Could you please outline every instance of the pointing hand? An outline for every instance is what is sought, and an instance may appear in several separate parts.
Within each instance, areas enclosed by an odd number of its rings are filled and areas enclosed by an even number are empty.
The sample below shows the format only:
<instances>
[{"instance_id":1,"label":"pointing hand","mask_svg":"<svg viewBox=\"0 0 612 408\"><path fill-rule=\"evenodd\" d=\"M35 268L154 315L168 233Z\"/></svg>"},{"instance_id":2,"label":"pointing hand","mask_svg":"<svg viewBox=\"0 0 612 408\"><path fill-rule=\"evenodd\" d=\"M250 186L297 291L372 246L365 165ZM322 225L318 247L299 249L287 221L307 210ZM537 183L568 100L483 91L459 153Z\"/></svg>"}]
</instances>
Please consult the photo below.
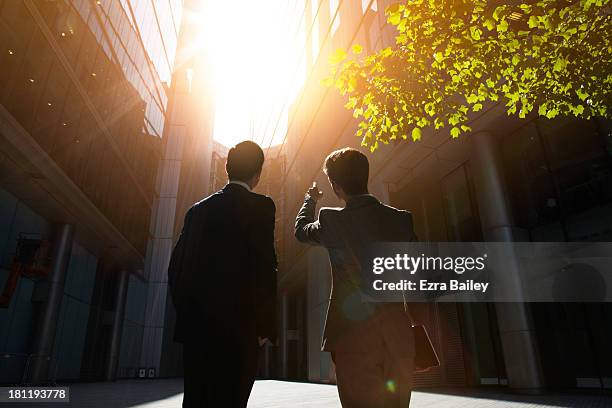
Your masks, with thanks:
<instances>
[{"instance_id":1,"label":"pointing hand","mask_svg":"<svg viewBox=\"0 0 612 408\"><path fill-rule=\"evenodd\" d=\"M316 181L315 183L314 181L312 185L309 189L307 193L308 195L316 201L318 201L318 199L322 197L323 193L323 192L318 189Z\"/></svg>"}]
</instances>

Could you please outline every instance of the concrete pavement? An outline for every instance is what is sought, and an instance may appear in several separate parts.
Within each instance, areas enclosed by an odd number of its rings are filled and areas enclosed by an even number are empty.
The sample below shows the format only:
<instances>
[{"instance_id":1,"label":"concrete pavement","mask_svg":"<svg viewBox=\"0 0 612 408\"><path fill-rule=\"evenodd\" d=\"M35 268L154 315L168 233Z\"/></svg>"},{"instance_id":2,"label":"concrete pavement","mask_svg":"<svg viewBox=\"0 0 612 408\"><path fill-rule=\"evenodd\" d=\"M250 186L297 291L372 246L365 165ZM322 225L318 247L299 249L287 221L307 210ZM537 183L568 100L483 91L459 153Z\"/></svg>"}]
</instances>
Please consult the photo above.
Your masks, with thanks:
<instances>
[{"instance_id":1,"label":"concrete pavement","mask_svg":"<svg viewBox=\"0 0 612 408\"><path fill-rule=\"evenodd\" d=\"M594 394L558 394L531 396L520 395L484 390L461 389L457 390L445 390L431 389L413 392L411 408L552 408L612 408L612 396ZM115 382L70 384L71 392L71 407L88 408L119 408L124 407L153 408L180 408L182 399L182 379L158 379L156 380L127 380ZM256 382L249 403L249 408L339 408L340 404L337 395L336 387L332 385L264 380ZM29 404L19 403L16 407L49 407L49 404ZM53 404L53 406L68 406L66 405Z\"/></svg>"}]
</instances>

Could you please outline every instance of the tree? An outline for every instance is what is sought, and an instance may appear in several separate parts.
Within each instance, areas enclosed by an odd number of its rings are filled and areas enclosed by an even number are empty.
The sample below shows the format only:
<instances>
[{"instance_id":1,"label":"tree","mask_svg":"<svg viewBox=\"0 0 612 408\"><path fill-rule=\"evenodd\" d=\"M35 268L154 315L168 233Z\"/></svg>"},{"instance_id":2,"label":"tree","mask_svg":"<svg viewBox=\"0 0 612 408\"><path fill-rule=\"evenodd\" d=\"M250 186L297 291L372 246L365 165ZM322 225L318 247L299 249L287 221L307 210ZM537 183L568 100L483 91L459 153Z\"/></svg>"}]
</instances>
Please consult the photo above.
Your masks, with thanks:
<instances>
[{"instance_id":1,"label":"tree","mask_svg":"<svg viewBox=\"0 0 612 408\"><path fill-rule=\"evenodd\" d=\"M611 11L607 0L583 0L576 2L557 0L543 0L527 4L514 3L501 5L497 2L482 0L409 0L386 9L387 21L397 29L396 44L363 58L361 45L353 45L349 55L343 50L336 51L330 59L331 73L322 83L333 86L349 99L346 105L360 121L357 133L362 139L362 144L374 151L379 145L398 138L420 140L423 127L447 128L453 138L471 130L468 124L468 114L480 111L487 102L504 102L508 114L524 118L536 108L539 115L551 118L561 115L574 115L581 118L610 117L612 76Z\"/></svg>"}]
</instances>

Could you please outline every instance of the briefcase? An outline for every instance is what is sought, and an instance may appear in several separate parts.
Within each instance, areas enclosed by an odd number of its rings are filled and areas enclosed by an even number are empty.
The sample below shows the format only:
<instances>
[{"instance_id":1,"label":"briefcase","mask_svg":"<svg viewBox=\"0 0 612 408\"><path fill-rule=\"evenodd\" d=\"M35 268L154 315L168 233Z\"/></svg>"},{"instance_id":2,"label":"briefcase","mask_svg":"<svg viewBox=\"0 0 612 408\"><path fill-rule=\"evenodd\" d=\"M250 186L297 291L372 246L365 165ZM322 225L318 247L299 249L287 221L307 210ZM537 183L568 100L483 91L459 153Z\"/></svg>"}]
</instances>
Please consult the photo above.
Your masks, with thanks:
<instances>
[{"instance_id":1,"label":"briefcase","mask_svg":"<svg viewBox=\"0 0 612 408\"><path fill-rule=\"evenodd\" d=\"M434 348L426 329L423 325L413 325L415 344L415 372L423 372L429 370L430 368L439 366L440 362Z\"/></svg>"}]
</instances>

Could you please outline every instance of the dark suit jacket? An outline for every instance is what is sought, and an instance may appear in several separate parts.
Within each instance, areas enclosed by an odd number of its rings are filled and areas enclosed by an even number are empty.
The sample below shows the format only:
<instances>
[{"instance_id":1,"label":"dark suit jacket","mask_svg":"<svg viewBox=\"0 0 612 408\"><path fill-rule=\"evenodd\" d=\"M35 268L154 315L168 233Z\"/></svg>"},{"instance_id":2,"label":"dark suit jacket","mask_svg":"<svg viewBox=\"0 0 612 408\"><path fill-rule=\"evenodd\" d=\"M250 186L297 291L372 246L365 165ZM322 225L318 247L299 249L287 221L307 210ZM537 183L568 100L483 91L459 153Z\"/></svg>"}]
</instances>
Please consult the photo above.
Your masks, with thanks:
<instances>
[{"instance_id":1,"label":"dark suit jacket","mask_svg":"<svg viewBox=\"0 0 612 408\"><path fill-rule=\"evenodd\" d=\"M258 336L276 339L276 272L277 264L274 245L275 206L271 198L251 192L238 184L228 184L221 190L192 206L187 212L182 232L172 254L168 271L168 279L173 303L177 313L175 340L183 343L188 336L201 336L214 339L216 332L241 336Z\"/></svg>"},{"instance_id":2,"label":"dark suit jacket","mask_svg":"<svg viewBox=\"0 0 612 408\"><path fill-rule=\"evenodd\" d=\"M373 317L383 309L404 309L405 305L398 304L392 305L362 301L362 268L358 258L368 248L369 244L377 242L404 242L416 240L411 213L382 204L373 195L364 195L350 199L345 208L321 208L318 219L314 220L316 204L315 200L307 196L296 218L295 237L302 242L323 246L328 250L332 273L332 286L324 331L322 349L326 351L334 351L339 337L349 333L361 323ZM396 310L385 315L396 316L401 314Z\"/></svg>"}]
</instances>

